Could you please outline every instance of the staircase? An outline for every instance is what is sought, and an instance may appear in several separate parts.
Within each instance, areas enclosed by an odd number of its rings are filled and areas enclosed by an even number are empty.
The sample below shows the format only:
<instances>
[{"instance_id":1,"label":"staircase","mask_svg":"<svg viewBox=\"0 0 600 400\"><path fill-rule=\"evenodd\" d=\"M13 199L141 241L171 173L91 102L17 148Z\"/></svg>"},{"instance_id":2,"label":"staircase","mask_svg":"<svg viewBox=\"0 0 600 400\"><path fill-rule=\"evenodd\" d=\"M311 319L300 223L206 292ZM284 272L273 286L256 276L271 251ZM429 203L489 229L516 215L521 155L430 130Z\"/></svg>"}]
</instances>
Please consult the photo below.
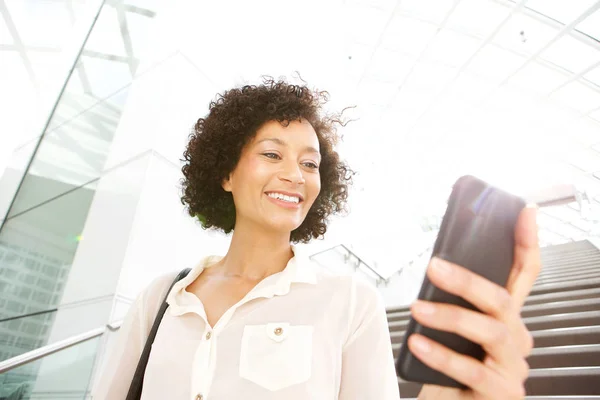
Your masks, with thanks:
<instances>
[{"instance_id":1,"label":"staircase","mask_svg":"<svg viewBox=\"0 0 600 400\"><path fill-rule=\"evenodd\" d=\"M586 240L542 248L542 270L522 310L522 316L534 339L534 348L528 360L531 369L529 378L526 382L527 399L583 400L592 399L600 400L600 250ZM397 358L404 333L410 317L409 307L387 309L388 320L394 355ZM416 398L421 388L420 384L399 380L400 390L402 398Z\"/></svg>"}]
</instances>

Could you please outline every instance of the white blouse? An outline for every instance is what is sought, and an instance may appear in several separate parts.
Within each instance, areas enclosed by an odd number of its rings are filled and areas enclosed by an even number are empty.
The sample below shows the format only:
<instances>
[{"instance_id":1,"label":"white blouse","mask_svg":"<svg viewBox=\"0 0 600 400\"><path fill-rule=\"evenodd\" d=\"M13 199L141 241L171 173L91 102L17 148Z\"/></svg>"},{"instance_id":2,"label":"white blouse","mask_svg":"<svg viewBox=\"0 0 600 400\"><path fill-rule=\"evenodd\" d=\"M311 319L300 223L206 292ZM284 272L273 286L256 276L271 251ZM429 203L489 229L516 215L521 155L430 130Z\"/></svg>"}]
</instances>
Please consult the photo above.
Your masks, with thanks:
<instances>
[{"instance_id":1,"label":"white blouse","mask_svg":"<svg viewBox=\"0 0 600 400\"><path fill-rule=\"evenodd\" d=\"M206 257L189 275L174 286L167 299L170 306L164 316L153 345L145 375L142 400L216 400L235 399L256 400L356 399L396 400L400 397L384 303L380 294L373 286L354 277L332 275L294 250L295 255L283 270L264 279L240 301L223 314L212 330L208 323L203 306L197 296L184 290L204 271L222 257ZM96 381L91 395L94 400L124 400L147 336L164 295L177 273L170 273L155 280L139 295L125 318L104 370Z\"/></svg>"}]
</instances>

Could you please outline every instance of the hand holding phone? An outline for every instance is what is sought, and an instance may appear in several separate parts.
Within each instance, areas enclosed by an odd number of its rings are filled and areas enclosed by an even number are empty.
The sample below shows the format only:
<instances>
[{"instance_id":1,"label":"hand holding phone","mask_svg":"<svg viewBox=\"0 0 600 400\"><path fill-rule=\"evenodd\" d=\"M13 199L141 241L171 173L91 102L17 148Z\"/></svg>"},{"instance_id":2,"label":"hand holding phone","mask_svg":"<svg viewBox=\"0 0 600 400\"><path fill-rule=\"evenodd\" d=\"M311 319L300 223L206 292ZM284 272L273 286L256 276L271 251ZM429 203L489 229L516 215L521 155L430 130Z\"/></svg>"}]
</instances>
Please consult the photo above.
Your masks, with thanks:
<instances>
[{"instance_id":1,"label":"hand holding phone","mask_svg":"<svg viewBox=\"0 0 600 400\"><path fill-rule=\"evenodd\" d=\"M412 306L413 315L407 329L397 364L398 374L402 379L440 386L425 385L424 390L445 390L458 393L476 392L494 398L520 398L528 371L525 360L532 347L531 337L520 317L520 309L540 269L535 210L527 209L523 200L488 185L479 179L468 176L458 180L453 189L432 256L432 263L428 270L416 303ZM428 352L419 351L418 343L426 346Z\"/></svg>"}]
</instances>

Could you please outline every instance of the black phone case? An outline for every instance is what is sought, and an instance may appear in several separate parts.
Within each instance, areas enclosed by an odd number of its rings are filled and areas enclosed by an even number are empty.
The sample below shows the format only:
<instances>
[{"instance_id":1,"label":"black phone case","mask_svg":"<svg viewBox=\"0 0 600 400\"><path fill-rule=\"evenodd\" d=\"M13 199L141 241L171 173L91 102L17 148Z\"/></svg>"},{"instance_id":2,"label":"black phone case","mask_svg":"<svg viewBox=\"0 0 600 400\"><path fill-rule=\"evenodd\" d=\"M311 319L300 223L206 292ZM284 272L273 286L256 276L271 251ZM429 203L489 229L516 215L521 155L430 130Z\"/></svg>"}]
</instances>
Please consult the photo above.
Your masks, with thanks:
<instances>
[{"instance_id":1,"label":"black phone case","mask_svg":"<svg viewBox=\"0 0 600 400\"><path fill-rule=\"evenodd\" d=\"M481 180L471 176L462 176L454 185L448 204L434 247L432 255L462 266L502 286L506 285L513 264L515 239L514 232L517 219L525 204L524 200L489 185ZM404 380L458 388L466 388L463 384L425 365L411 353L407 345L407 339L413 333L419 333L440 343L457 352L482 360L485 354L481 346L455 334L425 327L410 318L396 365L398 375ZM426 276L417 299L453 304L478 311L474 306L461 298L450 294L435 287Z\"/></svg>"}]
</instances>

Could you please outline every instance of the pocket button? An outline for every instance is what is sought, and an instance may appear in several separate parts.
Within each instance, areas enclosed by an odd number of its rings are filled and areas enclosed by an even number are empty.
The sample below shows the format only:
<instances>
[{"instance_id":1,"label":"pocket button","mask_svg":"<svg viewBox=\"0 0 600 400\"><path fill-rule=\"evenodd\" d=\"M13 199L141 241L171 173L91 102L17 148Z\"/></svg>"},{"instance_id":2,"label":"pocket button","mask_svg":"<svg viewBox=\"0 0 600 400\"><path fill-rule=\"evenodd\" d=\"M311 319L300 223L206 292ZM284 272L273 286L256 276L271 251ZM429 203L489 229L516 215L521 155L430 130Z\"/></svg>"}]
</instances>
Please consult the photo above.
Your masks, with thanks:
<instances>
[{"instance_id":1,"label":"pocket button","mask_svg":"<svg viewBox=\"0 0 600 400\"><path fill-rule=\"evenodd\" d=\"M275 335L279 336L282 335L283 331L284 330L280 327L277 327L274 331Z\"/></svg>"}]
</instances>

